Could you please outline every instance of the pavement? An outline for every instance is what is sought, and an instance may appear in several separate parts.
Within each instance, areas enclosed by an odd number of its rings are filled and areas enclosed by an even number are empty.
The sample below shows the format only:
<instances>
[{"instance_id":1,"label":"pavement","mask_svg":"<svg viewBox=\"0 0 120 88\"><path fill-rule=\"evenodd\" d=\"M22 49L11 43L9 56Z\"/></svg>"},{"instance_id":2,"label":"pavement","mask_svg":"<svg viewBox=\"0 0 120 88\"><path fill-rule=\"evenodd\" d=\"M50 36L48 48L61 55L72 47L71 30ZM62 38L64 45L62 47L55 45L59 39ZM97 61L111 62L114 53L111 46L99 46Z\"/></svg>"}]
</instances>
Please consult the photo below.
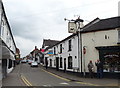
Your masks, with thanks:
<instances>
[{"instance_id":1,"label":"pavement","mask_svg":"<svg viewBox=\"0 0 120 88\"><path fill-rule=\"evenodd\" d=\"M73 73L71 73L71 74L66 72L65 74L63 71L57 71L56 69L50 68L46 69L45 67L41 66L40 67L40 68L45 70L49 72L59 76L63 78L67 79L71 81L77 82L83 84L81 83L85 83L89 85L89 84L92 85L105 86L120 86L120 80L119 79L105 78L100 79L96 78L87 78L81 77Z\"/></svg>"},{"instance_id":2,"label":"pavement","mask_svg":"<svg viewBox=\"0 0 120 88\"><path fill-rule=\"evenodd\" d=\"M14 70L10 73L6 75L8 76L2 80L2 86L24 86L26 85L22 82L19 71L20 67L20 65L19 65L14 68L16 69L12 69Z\"/></svg>"}]
</instances>

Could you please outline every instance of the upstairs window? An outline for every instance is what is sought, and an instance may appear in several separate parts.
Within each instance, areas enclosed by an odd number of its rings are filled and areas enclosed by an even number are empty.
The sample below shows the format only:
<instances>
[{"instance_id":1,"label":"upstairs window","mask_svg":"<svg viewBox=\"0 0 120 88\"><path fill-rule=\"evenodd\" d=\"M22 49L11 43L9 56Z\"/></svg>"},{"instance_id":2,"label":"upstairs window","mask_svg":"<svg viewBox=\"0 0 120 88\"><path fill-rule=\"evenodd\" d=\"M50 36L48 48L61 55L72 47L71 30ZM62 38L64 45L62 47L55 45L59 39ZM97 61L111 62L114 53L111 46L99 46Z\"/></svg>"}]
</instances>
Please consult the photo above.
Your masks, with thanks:
<instances>
[{"instance_id":1,"label":"upstairs window","mask_svg":"<svg viewBox=\"0 0 120 88\"><path fill-rule=\"evenodd\" d=\"M62 53L62 44L60 44L60 53Z\"/></svg>"},{"instance_id":2,"label":"upstairs window","mask_svg":"<svg viewBox=\"0 0 120 88\"><path fill-rule=\"evenodd\" d=\"M71 40L69 40L68 43L68 51L69 51L73 50L71 48Z\"/></svg>"}]
</instances>

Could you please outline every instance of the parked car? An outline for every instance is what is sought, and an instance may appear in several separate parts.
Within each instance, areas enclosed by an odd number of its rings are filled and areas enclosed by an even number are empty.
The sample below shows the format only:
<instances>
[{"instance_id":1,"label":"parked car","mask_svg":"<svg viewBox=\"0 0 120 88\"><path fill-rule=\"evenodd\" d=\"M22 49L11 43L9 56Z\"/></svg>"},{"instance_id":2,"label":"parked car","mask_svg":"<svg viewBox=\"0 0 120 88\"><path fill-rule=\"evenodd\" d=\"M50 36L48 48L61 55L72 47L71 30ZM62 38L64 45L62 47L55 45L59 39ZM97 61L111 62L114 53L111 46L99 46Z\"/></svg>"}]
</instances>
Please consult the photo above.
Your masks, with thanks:
<instances>
[{"instance_id":1,"label":"parked car","mask_svg":"<svg viewBox=\"0 0 120 88\"><path fill-rule=\"evenodd\" d=\"M32 62L35 62L32 60L28 60L28 64L31 65Z\"/></svg>"},{"instance_id":2,"label":"parked car","mask_svg":"<svg viewBox=\"0 0 120 88\"><path fill-rule=\"evenodd\" d=\"M36 62L32 62L31 65L31 67L38 67L38 63Z\"/></svg>"},{"instance_id":3,"label":"parked car","mask_svg":"<svg viewBox=\"0 0 120 88\"><path fill-rule=\"evenodd\" d=\"M22 62L20 63L26 63L27 62L26 59L24 59L20 61Z\"/></svg>"}]
</instances>

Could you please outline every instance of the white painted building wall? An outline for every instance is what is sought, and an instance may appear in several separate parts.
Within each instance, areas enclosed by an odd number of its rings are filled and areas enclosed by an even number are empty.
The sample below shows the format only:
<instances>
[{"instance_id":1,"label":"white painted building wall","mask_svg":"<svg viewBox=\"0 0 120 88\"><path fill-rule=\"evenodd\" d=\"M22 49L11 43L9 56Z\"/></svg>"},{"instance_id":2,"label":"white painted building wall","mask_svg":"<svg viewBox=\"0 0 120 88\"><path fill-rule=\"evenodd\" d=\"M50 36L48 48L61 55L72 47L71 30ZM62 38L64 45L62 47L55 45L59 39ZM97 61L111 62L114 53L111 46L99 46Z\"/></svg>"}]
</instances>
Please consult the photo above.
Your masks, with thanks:
<instances>
[{"instance_id":1,"label":"white painted building wall","mask_svg":"<svg viewBox=\"0 0 120 88\"><path fill-rule=\"evenodd\" d=\"M10 30L8 26L10 24L7 24L6 20L7 21L4 16L4 14L2 18L1 32L1 38L10 49L11 50L15 53L16 51L15 46L13 41L15 40L13 39L11 33L10 32L11 28Z\"/></svg>"},{"instance_id":2,"label":"white painted building wall","mask_svg":"<svg viewBox=\"0 0 120 88\"><path fill-rule=\"evenodd\" d=\"M2 39L2 40L5 44L8 49L9 52L11 56L9 57L11 58L6 58L7 60L7 69L6 69L8 74L9 73L12 71L13 67L9 68L8 69L9 59L14 60L15 60L15 57L14 56L16 52L16 46L14 42L13 36L12 35L11 30L9 26L9 23L6 17L5 10L4 12L4 7L1 1L0 2L0 7L1 5L0 12L0 39ZM12 51L14 52L11 52Z\"/></svg>"},{"instance_id":3,"label":"white painted building wall","mask_svg":"<svg viewBox=\"0 0 120 88\"><path fill-rule=\"evenodd\" d=\"M56 48L56 54L58 55L53 55L51 56L45 55L45 57L48 57L48 62L48 66L50 66L50 60L49 59L52 59L52 67L56 68L54 67L56 67L55 63L56 61L56 57L60 57L58 58L62 57L62 68L58 68L60 69L64 69L64 58L66 58L66 70L71 71L73 71L73 69L68 69L68 57L71 56L72 56L73 64L72 62L73 65L71 66L76 67L80 68L78 66L80 65L77 65L81 63L79 62L80 60L78 62L78 36L76 35L74 36L69 39L66 40L57 45L55 45L55 46L51 48L53 51L54 53L54 47ZM71 39L72 43L72 47L71 45L72 51L68 51L68 41ZM62 52L60 55L60 44L62 44ZM59 60L59 67L60 65L60 58Z\"/></svg>"},{"instance_id":4,"label":"white painted building wall","mask_svg":"<svg viewBox=\"0 0 120 88\"><path fill-rule=\"evenodd\" d=\"M110 30L98 31L94 32L82 33L82 47L86 46L84 47L86 47L85 62L85 68L88 73L88 67L87 66L90 60L92 60L95 67L95 71L96 70L95 61L97 61L99 58L99 51L94 47L105 46L112 46L117 45L118 41L118 30L116 29L112 29L114 30ZM105 39L105 36L107 36L107 39ZM82 50L82 55L84 55L83 52ZM83 70L84 68L84 64L83 65ZM82 59L84 59L83 57ZM84 61L82 62L84 63Z\"/></svg>"}]
</instances>

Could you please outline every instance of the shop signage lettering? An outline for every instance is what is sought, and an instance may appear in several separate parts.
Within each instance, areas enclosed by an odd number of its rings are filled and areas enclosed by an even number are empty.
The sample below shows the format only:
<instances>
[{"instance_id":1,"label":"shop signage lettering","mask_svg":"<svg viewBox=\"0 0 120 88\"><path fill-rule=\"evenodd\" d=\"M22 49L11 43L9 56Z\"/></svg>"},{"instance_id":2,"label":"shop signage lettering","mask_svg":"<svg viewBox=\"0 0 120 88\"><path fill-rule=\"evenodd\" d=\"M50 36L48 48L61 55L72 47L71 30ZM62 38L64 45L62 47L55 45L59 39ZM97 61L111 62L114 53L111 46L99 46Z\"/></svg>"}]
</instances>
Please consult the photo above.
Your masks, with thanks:
<instances>
[{"instance_id":1,"label":"shop signage lettering","mask_svg":"<svg viewBox=\"0 0 120 88\"><path fill-rule=\"evenodd\" d=\"M119 55L118 55L112 54L114 55L106 55L104 56L105 58L110 57L110 58L115 57L119 57Z\"/></svg>"}]
</instances>

